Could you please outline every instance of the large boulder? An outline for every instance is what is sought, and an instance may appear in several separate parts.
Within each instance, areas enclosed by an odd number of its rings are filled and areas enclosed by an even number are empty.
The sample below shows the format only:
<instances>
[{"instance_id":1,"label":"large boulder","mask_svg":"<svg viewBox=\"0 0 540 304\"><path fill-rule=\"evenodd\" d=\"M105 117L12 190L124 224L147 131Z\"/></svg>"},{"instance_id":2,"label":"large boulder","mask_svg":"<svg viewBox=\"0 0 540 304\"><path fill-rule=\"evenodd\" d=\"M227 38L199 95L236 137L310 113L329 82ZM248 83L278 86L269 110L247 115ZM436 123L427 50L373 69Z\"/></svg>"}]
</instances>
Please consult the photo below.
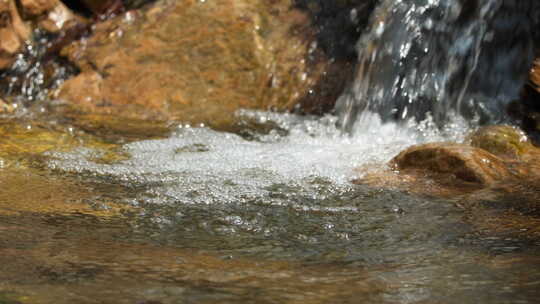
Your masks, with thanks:
<instances>
[{"instance_id":1,"label":"large boulder","mask_svg":"<svg viewBox=\"0 0 540 304\"><path fill-rule=\"evenodd\" d=\"M121 16L96 25L92 36L74 44L64 50L65 55L81 69L80 74L64 83L54 96L65 104L68 114L87 113L120 116L134 119L173 120L191 123L203 123L220 128L227 128L233 120L233 113L240 108L288 110L294 107L320 73L320 67L310 67L307 63L310 50L306 40L294 33L306 22L307 16L292 8L289 0L266 1L230 0L201 1L179 0L174 1L160 1L140 11L131 11Z\"/></svg>"}]
</instances>

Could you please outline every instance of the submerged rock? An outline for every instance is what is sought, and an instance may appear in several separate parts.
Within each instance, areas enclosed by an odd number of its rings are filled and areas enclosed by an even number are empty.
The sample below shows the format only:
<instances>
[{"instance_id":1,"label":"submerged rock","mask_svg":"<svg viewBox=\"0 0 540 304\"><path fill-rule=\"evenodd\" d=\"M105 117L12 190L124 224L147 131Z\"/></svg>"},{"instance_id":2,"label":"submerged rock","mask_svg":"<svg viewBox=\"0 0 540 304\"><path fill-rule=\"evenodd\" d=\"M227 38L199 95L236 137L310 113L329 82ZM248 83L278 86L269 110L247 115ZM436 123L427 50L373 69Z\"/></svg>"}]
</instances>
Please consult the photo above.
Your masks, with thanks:
<instances>
[{"instance_id":1,"label":"submerged rock","mask_svg":"<svg viewBox=\"0 0 540 304\"><path fill-rule=\"evenodd\" d=\"M289 1L271 1L218 0L214 1L161 1L141 11L132 11L116 18L96 25L92 36L65 49L65 54L82 70L78 76L65 82L55 96L67 105L67 113L91 113L117 115L137 119L174 120L192 123L203 123L220 128L226 128L232 120L234 111L240 108L252 108L285 110L292 109L320 71L317 67L310 69L306 62L309 51L307 43L292 33L297 25L304 23L307 17L298 11L291 10Z\"/></svg>"},{"instance_id":2,"label":"submerged rock","mask_svg":"<svg viewBox=\"0 0 540 304\"><path fill-rule=\"evenodd\" d=\"M78 148L92 148L96 150L95 158L105 162L117 159L126 158L125 153L119 150L117 145L105 140L77 131L72 128L38 122L28 122L13 120L0 120L0 159L0 169L5 168L17 168L42 167L46 159L50 157L47 153L54 151L71 151Z\"/></svg>"}]
</instances>

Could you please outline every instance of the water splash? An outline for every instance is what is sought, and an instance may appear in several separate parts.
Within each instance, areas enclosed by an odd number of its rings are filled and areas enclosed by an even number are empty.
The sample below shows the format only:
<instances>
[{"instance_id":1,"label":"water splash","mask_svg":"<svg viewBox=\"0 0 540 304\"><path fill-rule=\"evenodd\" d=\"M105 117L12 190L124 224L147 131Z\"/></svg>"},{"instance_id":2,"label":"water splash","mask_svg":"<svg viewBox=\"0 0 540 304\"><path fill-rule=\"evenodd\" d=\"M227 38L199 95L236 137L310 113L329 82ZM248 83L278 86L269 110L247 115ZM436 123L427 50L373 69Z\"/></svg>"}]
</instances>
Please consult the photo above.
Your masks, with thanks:
<instances>
[{"instance_id":1,"label":"water splash","mask_svg":"<svg viewBox=\"0 0 540 304\"><path fill-rule=\"evenodd\" d=\"M520 90L526 79L532 56L531 28L533 23L529 15L534 1L477 0L473 1L453 0L446 1L434 0L384 0L373 14L369 30L359 41L357 45L359 56L355 80L337 102L337 112L341 114L339 124L349 133L357 118L367 111L379 114L382 120L407 120L411 118L422 122L429 112L437 125L442 126L448 121L449 113L456 113L468 119L475 118L481 122L497 122L504 119L505 105L518 97Z\"/></svg>"},{"instance_id":2,"label":"water splash","mask_svg":"<svg viewBox=\"0 0 540 304\"><path fill-rule=\"evenodd\" d=\"M10 68L4 71L0 71L0 93L2 96L9 97L14 104L28 106L38 101L44 101L48 99L50 90L56 88L67 79L75 74L77 70L74 66L65 59L47 53L48 48L54 39L55 35L47 34L39 30L35 30L31 41L26 41L24 50L18 54L15 61Z\"/></svg>"},{"instance_id":3,"label":"water splash","mask_svg":"<svg viewBox=\"0 0 540 304\"><path fill-rule=\"evenodd\" d=\"M219 132L203 127L180 127L169 139L142 141L124 145L124 153L131 155L131 159L112 164L105 164L94 161L99 158L99 151L81 150L71 153L53 153L54 159L50 163L51 168L77 173L86 172L99 177L108 177L127 184L152 185L150 201L159 202L194 204L223 204L241 201L251 201L263 198L280 203L288 203L286 198L274 199L271 194L288 192L313 197L327 194L333 191L346 191L350 186L349 181L360 174L354 169L362 165L372 165L381 167L401 150L415 143L447 139L459 140L465 133L464 129L454 125L445 132L434 128L428 123L419 125L411 123L411 128L406 128L394 123L384 123L375 116L358 124L358 128L363 128L363 124L378 127L355 137L342 137L339 129L335 128L336 117L312 118L286 114L252 111L240 111L239 116L241 121L248 121L252 131L249 140L235 134ZM262 124L265 132L257 132ZM289 190L282 192L284 186ZM273 126L268 130L267 125Z\"/></svg>"}]
</instances>

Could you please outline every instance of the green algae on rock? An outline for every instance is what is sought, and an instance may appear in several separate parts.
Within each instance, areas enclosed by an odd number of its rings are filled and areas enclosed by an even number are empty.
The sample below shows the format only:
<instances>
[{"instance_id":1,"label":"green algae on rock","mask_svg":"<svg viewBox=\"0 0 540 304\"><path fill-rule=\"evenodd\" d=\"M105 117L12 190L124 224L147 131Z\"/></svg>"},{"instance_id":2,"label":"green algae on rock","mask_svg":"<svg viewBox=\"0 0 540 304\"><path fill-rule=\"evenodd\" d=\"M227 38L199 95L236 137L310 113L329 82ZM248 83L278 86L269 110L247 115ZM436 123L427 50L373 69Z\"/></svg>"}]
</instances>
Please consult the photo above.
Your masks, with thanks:
<instances>
[{"instance_id":1,"label":"green algae on rock","mask_svg":"<svg viewBox=\"0 0 540 304\"><path fill-rule=\"evenodd\" d=\"M510 159L519 159L524 156L522 155L532 148L532 146L523 132L515 127L504 125L497 125L493 126L488 126L480 128L480 129L468 136L467 141L471 146L483 149L499 157Z\"/></svg>"},{"instance_id":2,"label":"green algae on rock","mask_svg":"<svg viewBox=\"0 0 540 304\"><path fill-rule=\"evenodd\" d=\"M234 0L200 1L181 0L177 1L161 1L140 11L128 12L124 15L97 25L92 36L65 49L64 53L82 70L79 75L65 82L54 96L77 112L108 114L140 119L161 120L174 120L189 123L204 123L217 128L227 128L234 119L233 113L240 108L291 110L305 93L320 71L319 67L308 66L309 47L307 42L293 34L294 27L306 22L307 18L302 12L291 10L289 1L254 1Z\"/></svg>"},{"instance_id":3,"label":"green algae on rock","mask_svg":"<svg viewBox=\"0 0 540 304\"><path fill-rule=\"evenodd\" d=\"M60 127L38 122L26 122L13 120L0 120L0 136L3 138L0 141L0 168L5 167L41 167L44 161L49 157L46 153L55 151L60 152L64 152L71 151L77 148L94 148L97 154L101 153L99 159L103 158L103 161L113 161L117 159L124 159L128 157L125 153L118 149L117 145L106 141L94 136L73 130L68 127ZM72 135L71 131L76 132Z\"/></svg>"},{"instance_id":4,"label":"green algae on rock","mask_svg":"<svg viewBox=\"0 0 540 304\"><path fill-rule=\"evenodd\" d=\"M65 114L65 118L72 125L107 142L122 143L138 140L163 138L170 134L171 130L175 125L163 120L138 119L109 114L88 114L77 111L71 112L60 113L60 115Z\"/></svg>"}]
</instances>

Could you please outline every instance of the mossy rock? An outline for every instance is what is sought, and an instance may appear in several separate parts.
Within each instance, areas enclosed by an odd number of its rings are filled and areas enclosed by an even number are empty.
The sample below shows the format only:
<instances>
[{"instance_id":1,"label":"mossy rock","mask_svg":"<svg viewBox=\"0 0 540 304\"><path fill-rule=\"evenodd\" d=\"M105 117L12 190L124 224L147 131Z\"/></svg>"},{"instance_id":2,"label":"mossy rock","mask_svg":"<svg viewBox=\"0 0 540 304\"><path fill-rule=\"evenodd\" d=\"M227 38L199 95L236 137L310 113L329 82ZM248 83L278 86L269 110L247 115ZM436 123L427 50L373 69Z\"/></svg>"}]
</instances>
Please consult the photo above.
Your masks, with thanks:
<instances>
[{"instance_id":1,"label":"mossy rock","mask_svg":"<svg viewBox=\"0 0 540 304\"><path fill-rule=\"evenodd\" d=\"M71 151L77 148L90 148L102 153L105 161L111 161L124 159L128 156L124 152L120 150L118 145L113 143L74 129L66 126L51 125L46 123L11 120L0 120L0 156L0 168L15 167L42 167L44 162L50 157L46 152L66 152Z\"/></svg>"},{"instance_id":2,"label":"mossy rock","mask_svg":"<svg viewBox=\"0 0 540 304\"><path fill-rule=\"evenodd\" d=\"M495 126L491 126L483 127L468 136L467 141L471 146L485 150L499 157L509 159L519 159L529 150L533 147L531 143L528 140L526 135L522 131L515 127L504 125L499 125Z\"/></svg>"}]
</instances>

